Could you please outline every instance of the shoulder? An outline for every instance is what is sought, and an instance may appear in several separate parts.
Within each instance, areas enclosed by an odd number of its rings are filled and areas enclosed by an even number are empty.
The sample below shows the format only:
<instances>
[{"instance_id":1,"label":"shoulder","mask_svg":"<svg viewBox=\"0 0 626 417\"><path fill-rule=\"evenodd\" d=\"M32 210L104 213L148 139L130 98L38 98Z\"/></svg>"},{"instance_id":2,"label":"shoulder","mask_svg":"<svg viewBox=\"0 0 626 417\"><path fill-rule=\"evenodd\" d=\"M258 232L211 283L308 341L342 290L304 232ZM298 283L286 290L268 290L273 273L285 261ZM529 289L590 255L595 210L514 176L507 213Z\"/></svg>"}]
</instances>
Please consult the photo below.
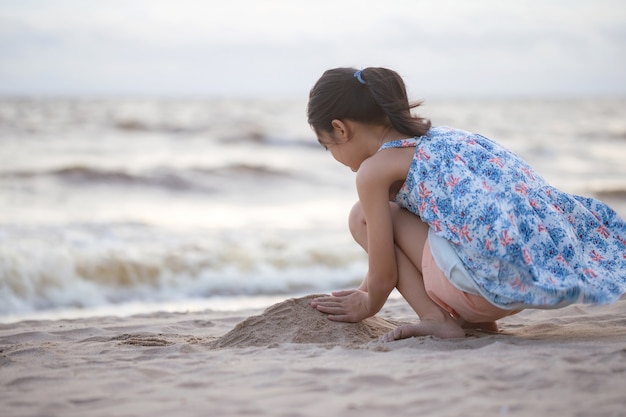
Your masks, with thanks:
<instances>
[{"instance_id":1,"label":"shoulder","mask_svg":"<svg viewBox=\"0 0 626 417\"><path fill-rule=\"evenodd\" d=\"M485 151L489 152L499 147L495 142L479 134L459 129L441 126L432 128L421 138L420 145L421 151L425 156L419 160L423 162L429 162L434 163L432 157L436 159L448 160L451 158L459 158L459 155L480 153Z\"/></svg>"},{"instance_id":2,"label":"shoulder","mask_svg":"<svg viewBox=\"0 0 626 417\"><path fill-rule=\"evenodd\" d=\"M357 174L357 187L381 185L380 186L388 186L397 181L401 180L405 180L412 162L415 148L411 147L404 148L391 148L380 151L363 162Z\"/></svg>"},{"instance_id":3,"label":"shoulder","mask_svg":"<svg viewBox=\"0 0 626 417\"><path fill-rule=\"evenodd\" d=\"M421 144L448 143L455 143L461 141L471 141L477 137L481 137L478 134L460 129L444 126L439 126L435 127L432 127L425 135L421 137Z\"/></svg>"}]
</instances>

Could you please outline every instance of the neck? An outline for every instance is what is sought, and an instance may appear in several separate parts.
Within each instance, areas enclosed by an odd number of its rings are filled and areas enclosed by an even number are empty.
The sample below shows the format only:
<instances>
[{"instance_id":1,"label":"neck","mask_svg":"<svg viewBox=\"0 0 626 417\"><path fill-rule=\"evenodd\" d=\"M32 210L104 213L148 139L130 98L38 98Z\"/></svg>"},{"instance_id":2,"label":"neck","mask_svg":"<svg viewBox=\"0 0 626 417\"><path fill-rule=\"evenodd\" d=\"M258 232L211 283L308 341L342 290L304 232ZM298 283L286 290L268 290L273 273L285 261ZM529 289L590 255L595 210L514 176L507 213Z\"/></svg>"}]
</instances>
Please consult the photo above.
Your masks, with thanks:
<instances>
[{"instance_id":1,"label":"neck","mask_svg":"<svg viewBox=\"0 0 626 417\"><path fill-rule=\"evenodd\" d=\"M383 143L395 140L403 139L407 139L407 135L401 133L396 130L390 125L386 125L383 129L382 127L382 132L380 138L380 145L382 146Z\"/></svg>"},{"instance_id":2,"label":"neck","mask_svg":"<svg viewBox=\"0 0 626 417\"><path fill-rule=\"evenodd\" d=\"M358 139L359 145L365 152L365 157L373 156L384 143L392 140L403 139L407 137L396 130L389 124L385 125L374 125L348 121L348 126L350 127L352 136ZM356 136L354 132L358 132Z\"/></svg>"},{"instance_id":3,"label":"neck","mask_svg":"<svg viewBox=\"0 0 626 417\"><path fill-rule=\"evenodd\" d=\"M381 145L387 141L385 139L391 129L391 125L387 125L384 129L380 138L379 144L379 148Z\"/></svg>"}]
</instances>

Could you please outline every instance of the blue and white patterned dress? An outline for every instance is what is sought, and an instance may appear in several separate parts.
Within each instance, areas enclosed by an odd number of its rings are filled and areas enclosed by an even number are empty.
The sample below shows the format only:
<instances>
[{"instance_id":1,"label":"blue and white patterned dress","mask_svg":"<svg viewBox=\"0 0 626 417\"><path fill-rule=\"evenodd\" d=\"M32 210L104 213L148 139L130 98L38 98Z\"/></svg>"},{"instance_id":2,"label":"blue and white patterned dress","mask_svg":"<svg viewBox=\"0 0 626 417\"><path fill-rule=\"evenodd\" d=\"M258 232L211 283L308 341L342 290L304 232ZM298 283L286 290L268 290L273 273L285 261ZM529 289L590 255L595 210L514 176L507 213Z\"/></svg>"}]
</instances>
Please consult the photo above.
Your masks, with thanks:
<instances>
[{"instance_id":1,"label":"blue and white patterned dress","mask_svg":"<svg viewBox=\"0 0 626 417\"><path fill-rule=\"evenodd\" d=\"M525 162L511 151L481 135L444 127L433 127L422 137L385 143L380 150L392 147L417 147L407 179L393 201L427 221L434 234L449 240L482 295L495 305L511 309L520 307L553 308L577 302L588 303L611 303L626 292L626 223L606 204L595 199L567 194L551 186Z\"/></svg>"}]
</instances>

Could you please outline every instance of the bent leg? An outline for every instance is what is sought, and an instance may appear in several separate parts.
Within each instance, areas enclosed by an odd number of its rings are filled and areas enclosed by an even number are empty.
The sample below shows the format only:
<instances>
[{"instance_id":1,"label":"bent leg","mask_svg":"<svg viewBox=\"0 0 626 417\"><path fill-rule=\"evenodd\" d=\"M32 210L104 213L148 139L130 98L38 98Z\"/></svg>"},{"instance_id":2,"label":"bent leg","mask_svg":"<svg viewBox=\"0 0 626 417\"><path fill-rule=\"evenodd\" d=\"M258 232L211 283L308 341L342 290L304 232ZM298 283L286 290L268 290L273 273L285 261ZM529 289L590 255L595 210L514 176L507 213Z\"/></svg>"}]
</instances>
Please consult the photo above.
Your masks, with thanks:
<instances>
[{"instance_id":1,"label":"bent leg","mask_svg":"<svg viewBox=\"0 0 626 417\"><path fill-rule=\"evenodd\" d=\"M431 265L428 269L430 286L434 282L438 282L451 291L456 291L469 300L468 302L485 313L481 315L482 319L474 322L469 322L462 318L455 316L459 324L464 328L478 328L490 331L497 331L498 328L495 320L513 312L503 311L492 306L485 300L476 296L463 293L452 286L436 265L428 248L425 252L428 230L428 226L420 220L417 216L406 210L397 208L397 214L394 215L394 238L397 244L406 254L412 263L420 266L421 273L427 273L426 266ZM419 245L415 243L415 236L419 236L418 240ZM437 272L441 276L435 276ZM441 306L437 299L436 303Z\"/></svg>"},{"instance_id":2,"label":"bent leg","mask_svg":"<svg viewBox=\"0 0 626 417\"><path fill-rule=\"evenodd\" d=\"M401 326L384 336L383 340L390 341L416 336L433 335L444 338L464 337L464 331L450 314L434 302L428 295L424 286L422 274L417 265L421 265L421 252L416 252L418 259L411 259L399 245L396 239L396 259L398 270L398 280L396 287L421 320L418 324ZM415 216L391 203L390 207L394 226L394 237L402 235L405 239L410 236L410 245L423 250L427 238L428 226L422 222ZM356 203L350 214L349 225L354 238L367 252L367 230L364 216L360 204ZM367 291L367 285L365 280L360 289ZM406 213L410 214L411 218L404 215Z\"/></svg>"}]
</instances>

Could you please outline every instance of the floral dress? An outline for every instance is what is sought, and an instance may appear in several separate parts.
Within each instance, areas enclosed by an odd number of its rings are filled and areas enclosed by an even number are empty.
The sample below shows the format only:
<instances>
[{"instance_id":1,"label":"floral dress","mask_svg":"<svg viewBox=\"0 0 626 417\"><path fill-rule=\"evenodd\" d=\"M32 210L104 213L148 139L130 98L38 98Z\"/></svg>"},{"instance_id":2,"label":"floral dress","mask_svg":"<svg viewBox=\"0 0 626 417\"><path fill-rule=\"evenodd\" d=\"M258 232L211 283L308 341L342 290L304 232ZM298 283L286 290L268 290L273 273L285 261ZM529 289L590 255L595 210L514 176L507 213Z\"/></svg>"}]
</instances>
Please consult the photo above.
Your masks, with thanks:
<instances>
[{"instance_id":1,"label":"floral dress","mask_svg":"<svg viewBox=\"0 0 626 417\"><path fill-rule=\"evenodd\" d=\"M481 135L444 127L433 127L423 137L387 142L379 150L394 147L416 147L414 158L406 180L394 200L400 206L419 216L435 234L449 241L482 295L495 305L510 309L522 307L553 308L577 302L588 303L611 303L626 292L626 223L606 204L598 200L569 194L552 187L524 161L509 150Z\"/></svg>"}]
</instances>

